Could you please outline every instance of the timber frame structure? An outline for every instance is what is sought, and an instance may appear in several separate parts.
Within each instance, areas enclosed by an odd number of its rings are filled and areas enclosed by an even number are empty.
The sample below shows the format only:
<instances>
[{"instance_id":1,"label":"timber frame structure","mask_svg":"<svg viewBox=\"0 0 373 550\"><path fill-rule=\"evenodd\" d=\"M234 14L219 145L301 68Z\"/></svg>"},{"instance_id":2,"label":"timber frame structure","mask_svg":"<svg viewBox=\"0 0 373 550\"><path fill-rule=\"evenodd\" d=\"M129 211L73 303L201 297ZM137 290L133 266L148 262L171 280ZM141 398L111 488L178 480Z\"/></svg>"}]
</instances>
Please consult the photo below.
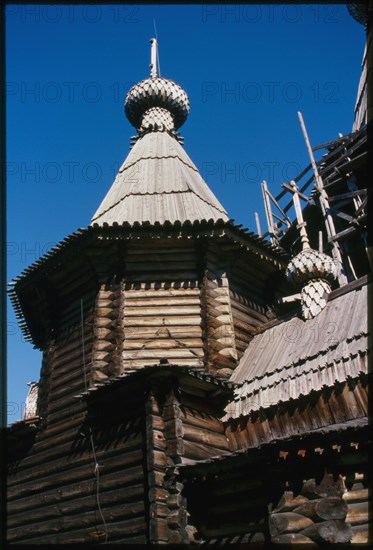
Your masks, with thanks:
<instances>
[{"instance_id":1,"label":"timber frame structure","mask_svg":"<svg viewBox=\"0 0 373 550\"><path fill-rule=\"evenodd\" d=\"M258 545L307 543L316 548L327 543L368 544L371 529L368 456L372 446L368 415L369 363L372 347L367 305L372 283L366 216L368 184L365 168L370 98L365 118L359 106L360 128L323 146L328 152L313 166L313 176L296 188L309 167L275 199L264 185L264 199L277 203L291 191L297 222L287 217L290 206L280 207L286 231L268 208L269 234L260 236L232 222L184 150L178 130L189 114L189 98L177 83L157 75L157 41L152 39L151 76L132 87L125 100L125 114L138 131L128 156L89 225L67 237L13 281L9 291L25 337L43 352L40 380L31 386L24 418L7 427L8 474L7 493L7 543L12 544L231 544ZM353 17L371 20L371 14L356 6ZM303 193L314 179L316 183L308 198ZM308 200L302 211L299 200Z\"/></svg>"}]
</instances>

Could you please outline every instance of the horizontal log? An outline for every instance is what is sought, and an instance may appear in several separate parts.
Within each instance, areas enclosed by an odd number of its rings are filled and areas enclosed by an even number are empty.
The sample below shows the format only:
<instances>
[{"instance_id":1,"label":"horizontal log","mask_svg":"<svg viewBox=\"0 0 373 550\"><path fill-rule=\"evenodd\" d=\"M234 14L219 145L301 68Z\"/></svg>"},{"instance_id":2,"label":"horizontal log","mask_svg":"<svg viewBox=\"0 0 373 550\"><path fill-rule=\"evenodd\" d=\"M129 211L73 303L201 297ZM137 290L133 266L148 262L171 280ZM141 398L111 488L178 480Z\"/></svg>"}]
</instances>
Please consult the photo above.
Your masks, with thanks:
<instances>
[{"instance_id":1,"label":"horizontal log","mask_svg":"<svg viewBox=\"0 0 373 550\"><path fill-rule=\"evenodd\" d=\"M357 489L353 488L351 490L344 493L343 495L343 499L349 504L353 502L363 501L367 501L369 497L369 495L368 488L361 488Z\"/></svg>"},{"instance_id":2,"label":"horizontal log","mask_svg":"<svg viewBox=\"0 0 373 550\"><path fill-rule=\"evenodd\" d=\"M224 450L228 451L229 447L228 440L224 434L218 433L199 427L192 426L185 423L183 425L184 433L184 437L185 441L200 443L213 448L217 450L218 454L220 451L218 450Z\"/></svg>"},{"instance_id":3,"label":"horizontal log","mask_svg":"<svg viewBox=\"0 0 373 550\"><path fill-rule=\"evenodd\" d=\"M189 287L187 288L182 287L178 288L161 288L155 289L154 287L150 288L125 290L124 293L124 297L126 301L141 299L161 299L165 300L172 299L178 299L182 297L189 297L192 299L199 297L201 290L197 286L194 288Z\"/></svg>"},{"instance_id":4,"label":"horizontal log","mask_svg":"<svg viewBox=\"0 0 373 550\"><path fill-rule=\"evenodd\" d=\"M184 443L184 455L186 458L197 459L201 459L213 457L223 454L223 452L218 449L212 447L208 447L203 444L184 440L183 445Z\"/></svg>"},{"instance_id":5,"label":"horizontal log","mask_svg":"<svg viewBox=\"0 0 373 550\"><path fill-rule=\"evenodd\" d=\"M35 467L31 461L29 468L19 472L9 480L9 487L7 493L8 500L20 498L22 495L26 495L46 489L48 489L52 486L58 486L67 481L76 481L91 478L93 465L92 454L86 453L86 454L71 462L62 459L58 456L54 462L50 461L46 463L41 462L41 466ZM121 447L108 451L102 456L98 455L97 459L100 465L105 469L105 473L114 471L117 467L132 466L137 464L142 460L143 450L138 446L142 445L142 441L138 438L131 441L126 441L127 452Z\"/></svg>"},{"instance_id":6,"label":"horizontal log","mask_svg":"<svg viewBox=\"0 0 373 550\"><path fill-rule=\"evenodd\" d=\"M35 449L39 444L46 443L48 446L47 440L51 437L55 437L58 433L59 439L64 437L68 439L71 438L71 434L74 433L83 422L84 420L84 415L80 413L79 414L71 416L67 419L63 419L59 422L56 421L55 423L47 426L34 444L33 448Z\"/></svg>"},{"instance_id":7,"label":"horizontal log","mask_svg":"<svg viewBox=\"0 0 373 550\"><path fill-rule=\"evenodd\" d=\"M233 536L246 535L250 533L259 535L263 534L266 528L265 523L265 519L256 519L253 521L234 521L236 522L222 520L219 525L199 525L199 532L202 534L203 538L222 537L231 535Z\"/></svg>"},{"instance_id":8,"label":"horizontal log","mask_svg":"<svg viewBox=\"0 0 373 550\"><path fill-rule=\"evenodd\" d=\"M95 329L105 328L108 329L114 329L116 325L117 321L114 317L114 319L107 317L96 317L94 323Z\"/></svg>"},{"instance_id":9,"label":"horizontal log","mask_svg":"<svg viewBox=\"0 0 373 550\"><path fill-rule=\"evenodd\" d=\"M92 490L96 482L92 476L87 479L75 483L73 480L57 488L56 487L33 493L9 502L9 515L21 513L31 510L35 508L39 509L62 502L92 494ZM109 473L105 472L100 479L100 490L107 491L118 488L124 488L128 489L128 498L130 499L143 489L143 480L138 484L134 484L125 477L120 469Z\"/></svg>"},{"instance_id":10,"label":"horizontal log","mask_svg":"<svg viewBox=\"0 0 373 550\"><path fill-rule=\"evenodd\" d=\"M70 331L66 334L60 334L55 344L55 350L53 353L53 360L58 361L65 358L65 356L72 352L76 350L81 350L82 342L82 335L81 326L79 326ZM93 339L93 335L91 331L91 326L88 331L85 325L85 340L84 338L85 345L89 346Z\"/></svg>"},{"instance_id":11,"label":"horizontal log","mask_svg":"<svg viewBox=\"0 0 373 550\"><path fill-rule=\"evenodd\" d=\"M260 326L261 322L259 322L253 318L248 318L243 321L239 320L233 313L233 325L236 331L238 329L242 332L240 333L245 333L249 336L251 336L254 329Z\"/></svg>"},{"instance_id":12,"label":"horizontal log","mask_svg":"<svg viewBox=\"0 0 373 550\"><path fill-rule=\"evenodd\" d=\"M346 522L350 523L351 525L364 524L369 522L369 505L368 500L364 502L352 502L348 504L348 510L346 518Z\"/></svg>"},{"instance_id":13,"label":"horizontal log","mask_svg":"<svg viewBox=\"0 0 373 550\"><path fill-rule=\"evenodd\" d=\"M39 501L42 499L34 499L34 508L22 511L19 511L16 515L13 507L9 512L7 524L9 528L48 520L55 517L68 516L94 510L97 508L96 482L93 480L90 484L89 491L85 491L84 496L79 496L83 493L75 493L74 498L66 499L56 499L53 505L44 505ZM111 490L108 488L104 478L100 479L100 507L108 507L121 503L128 509L127 516L134 515L135 510L135 515L144 510L144 486L139 484L132 487L130 486L120 487L120 476L116 475L116 485L111 484Z\"/></svg>"},{"instance_id":14,"label":"horizontal log","mask_svg":"<svg viewBox=\"0 0 373 550\"><path fill-rule=\"evenodd\" d=\"M209 362L215 367L220 369L221 368L225 367L232 370L232 372L238 362L235 359L231 358L227 358L227 357L219 353L212 351L211 351L209 355Z\"/></svg>"},{"instance_id":15,"label":"horizontal log","mask_svg":"<svg viewBox=\"0 0 373 550\"><path fill-rule=\"evenodd\" d=\"M346 543L350 541L352 537L351 527L343 520L329 520L322 522L313 524L302 531L302 534L310 538L318 543Z\"/></svg>"},{"instance_id":16,"label":"horizontal log","mask_svg":"<svg viewBox=\"0 0 373 550\"><path fill-rule=\"evenodd\" d=\"M106 290L103 288L101 288L98 292L98 296L100 300L110 300L110 302L116 298L117 294L117 288L115 291L112 289Z\"/></svg>"},{"instance_id":17,"label":"horizontal log","mask_svg":"<svg viewBox=\"0 0 373 550\"><path fill-rule=\"evenodd\" d=\"M165 252L161 255L149 252L147 256L141 255L137 255L137 257L130 255L126 257L126 271L129 272L137 271L144 272L161 272L176 271L182 270L197 273L196 266L197 261L196 254L192 252L186 252L182 250L171 252L173 251Z\"/></svg>"},{"instance_id":18,"label":"horizontal log","mask_svg":"<svg viewBox=\"0 0 373 550\"><path fill-rule=\"evenodd\" d=\"M205 428L211 431L218 433L224 434L224 426L222 422L215 417L204 414L197 410L190 409L185 407L181 407L181 418L183 423L187 423L193 426Z\"/></svg>"},{"instance_id":19,"label":"horizontal log","mask_svg":"<svg viewBox=\"0 0 373 550\"><path fill-rule=\"evenodd\" d=\"M76 400L76 403L72 406L65 407L63 406L58 409L54 412L47 412L45 419L48 426L52 426L56 423L59 423L69 418L72 418L77 416L86 414L86 402Z\"/></svg>"},{"instance_id":20,"label":"horizontal log","mask_svg":"<svg viewBox=\"0 0 373 550\"><path fill-rule=\"evenodd\" d=\"M127 268L126 273L126 282L127 288L132 284L136 286L141 285L149 286L150 285L175 287L184 286L190 286L194 287L198 286L198 274L197 270L193 270L193 265L188 271L187 266L177 266L176 269L172 269L172 266L166 265L159 266L159 270L154 270L152 265L149 269L149 263L145 270L138 268L140 266L132 266L132 269Z\"/></svg>"},{"instance_id":21,"label":"horizontal log","mask_svg":"<svg viewBox=\"0 0 373 550\"><path fill-rule=\"evenodd\" d=\"M137 339L127 340L127 339L123 342L123 346L124 350L141 350L145 345L147 349L171 349L180 347L188 349L193 348L203 347L203 343L202 338L191 338L187 339L185 338L176 340L172 338L158 340L156 333L154 336L154 340L149 341L149 338L143 340Z\"/></svg>"},{"instance_id":22,"label":"horizontal log","mask_svg":"<svg viewBox=\"0 0 373 550\"><path fill-rule=\"evenodd\" d=\"M101 297L99 292L97 299L96 297L96 307L95 311L100 311L104 308L108 308L111 311L115 309L120 305L122 293L116 293L115 298L111 299L111 300L104 297Z\"/></svg>"},{"instance_id":23,"label":"horizontal log","mask_svg":"<svg viewBox=\"0 0 373 550\"><path fill-rule=\"evenodd\" d=\"M51 358L53 365L56 370L62 369L65 366L70 369L70 364L78 359L82 360L82 342L81 338L73 344L77 344L67 353L62 354L58 357ZM85 352L89 352L91 351L93 339L91 338L84 341Z\"/></svg>"},{"instance_id":24,"label":"horizontal log","mask_svg":"<svg viewBox=\"0 0 373 550\"><path fill-rule=\"evenodd\" d=\"M52 406L57 403L64 399L66 405L68 399L72 399L76 401L75 396L79 394L85 390L85 380L84 375L83 364L81 363L80 367L75 371L75 375L68 380L68 384L59 384L56 388L55 385L51 391L50 398L50 405ZM86 373L86 377L88 377L90 373ZM52 407L49 409L52 410Z\"/></svg>"},{"instance_id":25,"label":"horizontal log","mask_svg":"<svg viewBox=\"0 0 373 550\"><path fill-rule=\"evenodd\" d=\"M149 470L158 469L163 469L170 465L168 458L164 451L162 451L153 449L148 451L147 459L148 461L148 466Z\"/></svg>"},{"instance_id":26,"label":"horizontal log","mask_svg":"<svg viewBox=\"0 0 373 550\"><path fill-rule=\"evenodd\" d=\"M285 534L277 535L270 540L274 544L286 544L288 545L307 544L307 548L311 547L318 548L318 545L310 538L300 533L289 533Z\"/></svg>"},{"instance_id":27,"label":"horizontal log","mask_svg":"<svg viewBox=\"0 0 373 550\"><path fill-rule=\"evenodd\" d=\"M235 319L242 321L244 323L248 321L254 321L257 325L259 320L260 323L268 321L267 320L266 316L262 316L266 319L262 321L258 318L258 312L250 307L244 305L234 301L231 302L232 313Z\"/></svg>"},{"instance_id":28,"label":"horizontal log","mask_svg":"<svg viewBox=\"0 0 373 550\"><path fill-rule=\"evenodd\" d=\"M127 361L133 359L138 359L142 358L147 359L152 359L153 363L158 363L158 359L163 359L165 356L171 363L173 359L195 357L203 357L204 353L203 348L194 348L175 347L162 349L164 348L157 349L149 348L141 349L136 351L132 351L124 349L122 355L122 360Z\"/></svg>"},{"instance_id":29,"label":"horizontal log","mask_svg":"<svg viewBox=\"0 0 373 550\"><path fill-rule=\"evenodd\" d=\"M58 523L51 526L49 534L43 534L39 532L33 532L29 530L25 533L23 529L17 528L9 537L9 542L15 542L19 543L26 542L30 544L58 544L65 543L74 544L98 542L103 542L105 538L102 526L97 518L97 511L95 523L91 524L91 529L87 529L89 525L85 525L78 529L60 529ZM144 535L146 531L146 525L144 516L140 516L129 519L123 519L113 522L107 520L108 538L109 543L112 537L114 540L125 535ZM97 537L99 531L102 535Z\"/></svg>"},{"instance_id":30,"label":"horizontal log","mask_svg":"<svg viewBox=\"0 0 373 550\"><path fill-rule=\"evenodd\" d=\"M280 513L274 513L269 516L269 529L271 537L275 537L279 535L284 533L295 532L299 532L312 525L314 523L311 519L299 514L292 512L282 512Z\"/></svg>"},{"instance_id":31,"label":"horizontal log","mask_svg":"<svg viewBox=\"0 0 373 550\"><path fill-rule=\"evenodd\" d=\"M185 317L175 316L168 316L164 321L158 317L149 316L147 317L139 317L133 318L131 317L125 318L125 326L128 327L156 327L159 329L164 327L166 329L173 330L173 327L195 326L199 326L201 323L201 317L199 314L198 316L186 315Z\"/></svg>"},{"instance_id":32,"label":"horizontal log","mask_svg":"<svg viewBox=\"0 0 373 550\"><path fill-rule=\"evenodd\" d=\"M341 479L334 481L332 474L326 474L320 483L321 484L316 483L315 479L306 480L303 484L300 493L310 498L327 497L340 497L343 495L345 490L343 481Z\"/></svg>"},{"instance_id":33,"label":"horizontal log","mask_svg":"<svg viewBox=\"0 0 373 550\"><path fill-rule=\"evenodd\" d=\"M278 502L276 506L273 510L273 512L282 512L293 511L297 507L308 502L309 502L308 498L300 494L295 496L292 491L285 491L281 498Z\"/></svg>"},{"instance_id":34,"label":"horizontal log","mask_svg":"<svg viewBox=\"0 0 373 550\"><path fill-rule=\"evenodd\" d=\"M168 306L164 306L142 307L138 306L134 307L126 305L124 311L125 318L139 317L143 317L155 315L162 316L174 316L178 317L183 316L188 316L199 315L200 311L200 304L192 305L175 305L169 304Z\"/></svg>"},{"instance_id":35,"label":"horizontal log","mask_svg":"<svg viewBox=\"0 0 373 550\"><path fill-rule=\"evenodd\" d=\"M170 326L166 325L159 328L159 326L145 327L124 327L126 342L133 338L134 340L141 339L148 339L156 336L157 340L173 338L178 339L198 338L202 337L202 330L201 326L191 326L187 327L183 326Z\"/></svg>"},{"instance_id":36,"label":"horizontal log","mask_svg":"<svg viewBox=\"0 0 373 550\"><path fill-rule=\"evenodd\" d=\"M84 384L82 390L76 391L71 392L64 395L60 395L58 399L51 398L47 406L47 412L48 416L55 413L61 414L61 418L65 411L69 411L71 415L72 414L76 414L79 410L80 401L75 396L83 391ZM87 377L89 380L90 373L91 372L87 372ZM86 409L86 405L84 402L85 407Z\"/></svg>"},{"instance_id":37,"label":"horizontal log","mask_svg":"<svg viewBox=\"0 0 373 550\"><path fill-rule=\"evenodd\" d=\"M330 497L314 500L310 500L306 503L302 504L294 509L294 513L299 513L316 521L338 519L345 519L347 514L347 505L341 497Z\"/></svg>"},{"instance_id":38,"label":"horizontal log","mask_svg":"<svg viewBox=\"0 0 373 550\"><path fill-rule=\"evenodd\" d=\"M351 528L352 534L351 543L354 544L366 544L369 542L371 542L370 537L371 525L367 524L362 524L364 525L352 525Z\"/></svg>"},{"instance_id":39,"label":"horizontal log","mask_svg":"<svg viewBox=\"0 0 373 550\"><path fill-rule=\"evenodd\" d=\"M128 368L133 369L140 369L149 366L153 366L159 364L159 360L155 359L140 358L138 359L129 359L123 360L123 372ZM193 367L202 367L204 364L203 357L195 357L191 355L187 357L179 357L174 361L178 366Z\"/></svg>"},{"instance_id":40,"label":"horizontal log","mask_svg":"<svg viewBox=\"0 0 373 550\"><path fill-rule=\"evenodd\" d=\"M106 340L111 342L114 341L114 332L113 328L108 328L94 326L94 334L95 340Z\"/></svg>"},{"instance_id":41,"label":"horizontal log","mask_svg":"<svg viewBox=\"0 0 373 550\"><path fill-rule=\"evenodd\" d=\"M206 393L203 393L204 399L200 399L195 390L193 390L193 394L186 391L186 386L182 386L185 391L182 391L181 400L181 405L184 407L193 408L197 408L201 413L206 414L211 416L216 414L216 406L212 403L206 399ZM179 365L182 364L178 362ZM202 362L201 366L204 364Z\"/></svg>"},{"instance_id":42,"label":"horizontal log","mask_svg":"<svg viewBox=\"0 0 373 550\"><path fill-rule=\"evenodd\" d=\"M51 396L54 394L54 390L62 387L66 387L69 383L71 381L77 378L82 378L83 374L83 361L81 356L75 363L71 363L71 368L67 369L56 374L54 371L53 375L53 379L51 376L49 387ZM90 369L86 368L86 372Z\"/></svg>"},{"instance_id":43,"label":"horizontal log","mask_svg":"<svg viewBox=\"0 0 373 550\"><path fill-rule=\"evenodd\" d=\"M134 311L139 308L144 308L155 309L159 307L175 308L176 306L187 307L200 307L200 298L199 293L191 295L172 296L166 297L162 296L158 297L149 297L143 296L140 298L134 298L126 296L125 307L130 308Z\"/></svg>"}]
</instances>

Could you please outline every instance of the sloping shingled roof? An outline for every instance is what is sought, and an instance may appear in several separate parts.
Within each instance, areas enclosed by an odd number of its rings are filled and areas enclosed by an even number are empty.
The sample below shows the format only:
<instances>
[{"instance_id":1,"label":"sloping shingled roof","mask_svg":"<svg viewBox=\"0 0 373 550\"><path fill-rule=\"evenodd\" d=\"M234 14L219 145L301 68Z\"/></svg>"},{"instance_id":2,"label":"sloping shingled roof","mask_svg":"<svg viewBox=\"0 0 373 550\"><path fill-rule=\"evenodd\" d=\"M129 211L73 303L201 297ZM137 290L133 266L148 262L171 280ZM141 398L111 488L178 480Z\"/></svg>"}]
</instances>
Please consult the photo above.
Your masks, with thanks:
<instances>
[{"instance_id":1,"label":"sloping shingled roof","mask_svg":"<svg viewBox=\"0 0 373 550\"><path fill-rule=\"evenodd\" d=\"M242 415L246 415L253 411L308 394L313 390L318 391L324 386L332 386L337 382L342 382L349 378L357 377L361 372L368 373L368 340L367 301L368 285L364 284L330 300L323 311L315 318L305 321L298 317L294 317L286 321L271 327L256 335L249 345L237 368L232 375L230 381L238 385L235 391L234 400L228 405L226 418L236 418Z\"/></svg>"},{"instance_id":2,"label":"sloping shingled roof","mask_svg":"<svg viewBox=\"0 0 373 550\"><path fill-rule=\"evenodd\" d=\"M120 224L127 222L131 224L138 222L162 223L167 222L205 220L228 220L227 213L202 178L198 170L175 137L164 131L148 132L142 137L138 139L119 171L113 184L92 219L92 223L102 224L106 222L110 225L116 222Z\"/></svg>"}]
</instances>

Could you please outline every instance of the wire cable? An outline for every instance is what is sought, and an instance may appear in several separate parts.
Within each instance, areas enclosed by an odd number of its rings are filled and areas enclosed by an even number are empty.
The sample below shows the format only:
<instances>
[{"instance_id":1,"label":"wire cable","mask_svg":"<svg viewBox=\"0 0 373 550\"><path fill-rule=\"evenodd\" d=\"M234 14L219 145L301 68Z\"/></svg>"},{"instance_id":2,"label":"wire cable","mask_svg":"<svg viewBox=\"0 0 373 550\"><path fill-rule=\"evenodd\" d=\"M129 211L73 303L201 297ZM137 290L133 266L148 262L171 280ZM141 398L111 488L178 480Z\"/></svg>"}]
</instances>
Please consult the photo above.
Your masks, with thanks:
<instances>
[{"instance_id":1,"label":"wire cable","mask_svg":"<svg viewBox=\"0 0 373 550\"><path fill-rule=\"evenodd\" d=\"M105 539L103 543L106 544L108 540L108 531L106 522L101 508L100 499L100 467L97 458L94 442L92 430L89 425L89 435L92 451L94 462L94 473L96 480L96 499L97 507L104 529L105 535ZM85 391L88 389L87 382L86 369L85 346L84 322L83 305L83 299L81 299L81 331L82 351L83 371L83 375Z\"/></svg>"}]
</instances>

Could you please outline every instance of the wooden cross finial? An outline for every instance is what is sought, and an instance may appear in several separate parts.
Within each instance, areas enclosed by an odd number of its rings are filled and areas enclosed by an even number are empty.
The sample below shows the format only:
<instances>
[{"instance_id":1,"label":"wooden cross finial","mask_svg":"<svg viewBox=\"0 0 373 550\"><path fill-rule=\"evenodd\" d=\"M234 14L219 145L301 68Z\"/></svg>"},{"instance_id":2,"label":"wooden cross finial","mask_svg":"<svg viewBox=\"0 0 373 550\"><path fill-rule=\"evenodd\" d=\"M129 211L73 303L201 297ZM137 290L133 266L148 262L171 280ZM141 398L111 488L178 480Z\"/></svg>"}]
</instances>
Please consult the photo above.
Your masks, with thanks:
<instances>
[{"instance_id":1,"label":"wooden cross finial","mask_svg":"<svg viewBox=\"0 0 373 550\"><path fill-rule=\"evenodd\" d=\"M297 227L300 231L300 235L302 244L302 250L306 249L310 247L308 236L306 230L306 222L304 221L301 207L298 192L297 185L293 179L290 183L290 187L292 188L293 194L293 202L296 215L298 223Z\"/></svg>"},{"instance_id":2,"label":"wooden cross finial","mask_svg":"<svg viewBox=\"0 0 373 550\"><path fill-rule=\"evenodd\" d=\"M151 60L150 64L151 72L150 74L152 78L154 78L158 76L157 71L157 60L158 54L157 50L158 48L158 44L156 38L152 38L150 39L151 47Z\"/></svg>"}]
</instances>

